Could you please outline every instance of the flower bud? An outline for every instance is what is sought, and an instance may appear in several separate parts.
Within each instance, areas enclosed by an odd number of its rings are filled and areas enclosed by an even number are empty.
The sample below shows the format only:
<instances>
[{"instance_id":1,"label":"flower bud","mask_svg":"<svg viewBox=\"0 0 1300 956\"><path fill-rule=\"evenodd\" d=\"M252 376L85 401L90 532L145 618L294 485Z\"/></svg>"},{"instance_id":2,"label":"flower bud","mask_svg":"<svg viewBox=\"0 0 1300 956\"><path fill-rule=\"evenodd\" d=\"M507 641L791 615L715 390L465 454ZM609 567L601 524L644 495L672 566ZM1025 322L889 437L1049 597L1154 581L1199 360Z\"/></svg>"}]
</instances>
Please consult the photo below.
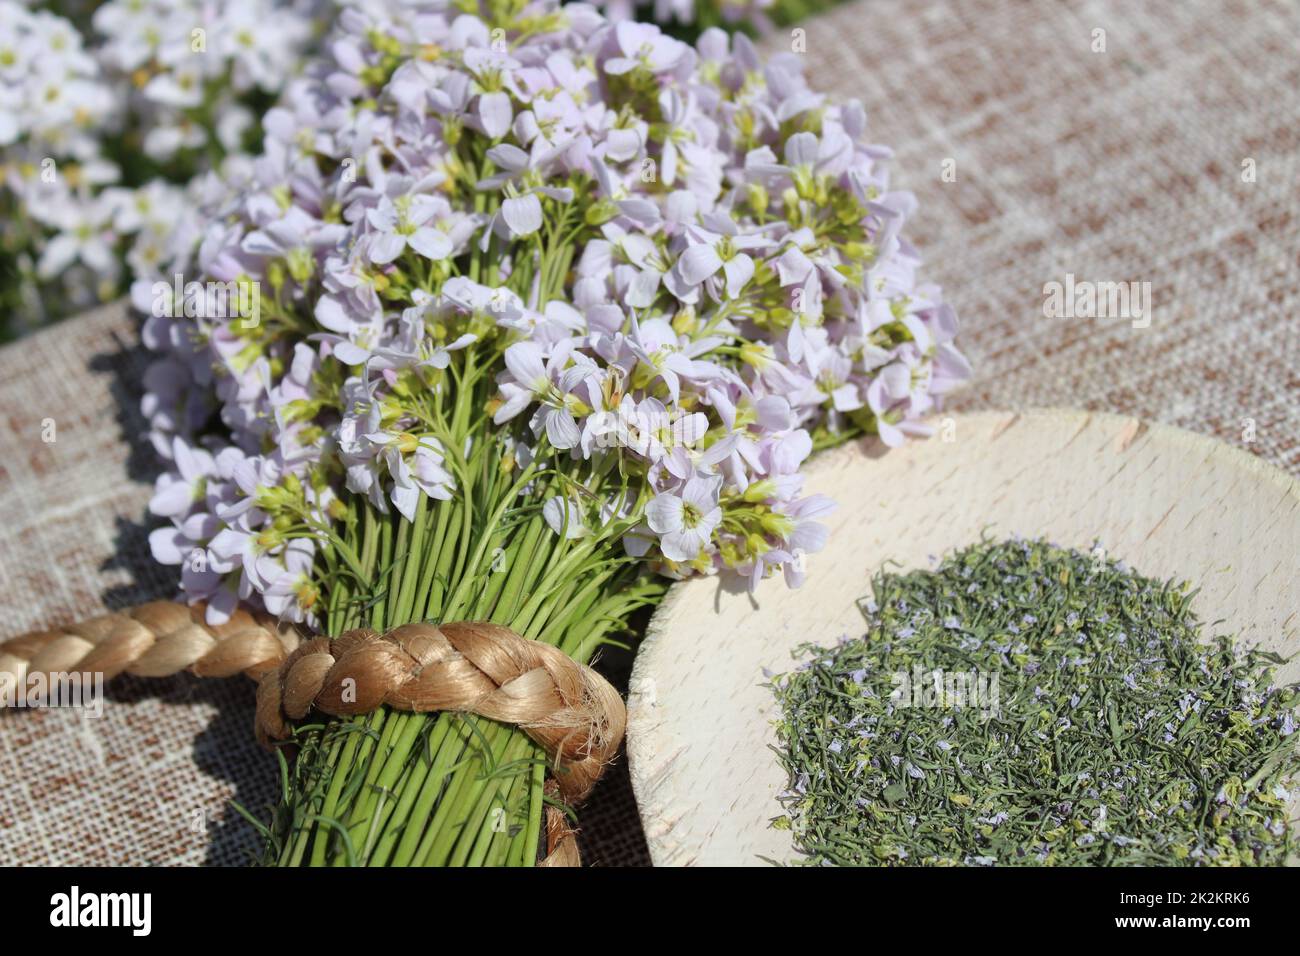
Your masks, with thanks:
<instances>
[{"instance_id":1,"label":"flower bud","mask_svg":"<svg viewBox=\"0 0 1300 956\"><path fill-rule=\"evenodd\" d=\"M267 280L272 290L278 291L284 285L285 277L285 267L281 260L275 259L268 264L266 274Z\"/></svg>"},{"instance_id":2,"label":"flower bud","mask_svg":"<svg viewBox=\"0 0 1300 956\"><path fill-rule=\"evenodd\" d=\"M761 517L760 524L765 531L783 540L788 539L795 529L795 521L788 516L777 512L771 512Z\"/></svg>"},{"instance_id":3,"label":"flower bud","mask_svg":"<svg viewBox=\"0 0 1300 956\"><path fill-rule=\"evenodd\" d=\"M314 256L309 249L300 247L290 250L286 258L290 275L300 285L305 285L313 275L316 265Z\"/></svg>"}]
</instances>

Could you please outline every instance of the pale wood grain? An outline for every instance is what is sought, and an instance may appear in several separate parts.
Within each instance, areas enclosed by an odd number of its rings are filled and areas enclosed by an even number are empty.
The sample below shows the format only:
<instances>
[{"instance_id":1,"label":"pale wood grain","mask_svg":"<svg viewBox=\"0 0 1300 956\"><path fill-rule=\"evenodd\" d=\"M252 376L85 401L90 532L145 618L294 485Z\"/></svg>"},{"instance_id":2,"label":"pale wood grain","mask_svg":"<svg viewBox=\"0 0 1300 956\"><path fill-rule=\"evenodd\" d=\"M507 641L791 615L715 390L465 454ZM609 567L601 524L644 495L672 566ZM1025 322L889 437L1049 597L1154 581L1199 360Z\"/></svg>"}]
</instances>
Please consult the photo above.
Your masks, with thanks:
<instances>
[{"instance_id":1,"label":"pale wood grain","mask_svg":"<svg viewBox=\"0 0 1300 956\"><path fill-rule=\"evenodd\" d=\"M750 864L793 856L789 834L767 826L782 811L774 796L787 783L771 751L773 707L762 670L788 671L793 647L808 640L824 642L863 630L854 601L868 592L870 576L889 558L911 567L928 567L930 557L977 540L984 528L996 535L1045 536L1060 544L1091 550L1095 541L1146 575L1187 579L1202 588L1194 604L1203 620L1256 645L1291 654L1300 648L1300 588L1295 581L1300 543L1300 483L1239 449L1180 430L1107 414L1045 411L954 415L951 442L935 437L886 454L860 444L825 454L810 467L808 490L828 494L839 502L828 548L808 560L808 582L792 592L778 579L765 582L755 596L722 590L717 579L699 579L676 586L658 611L636 659L629 703L628 753L633 783L653 860L657 865ZM1300 680L1300 659L1280 670L1280 680Z\"/></svg>"}]
</instances>

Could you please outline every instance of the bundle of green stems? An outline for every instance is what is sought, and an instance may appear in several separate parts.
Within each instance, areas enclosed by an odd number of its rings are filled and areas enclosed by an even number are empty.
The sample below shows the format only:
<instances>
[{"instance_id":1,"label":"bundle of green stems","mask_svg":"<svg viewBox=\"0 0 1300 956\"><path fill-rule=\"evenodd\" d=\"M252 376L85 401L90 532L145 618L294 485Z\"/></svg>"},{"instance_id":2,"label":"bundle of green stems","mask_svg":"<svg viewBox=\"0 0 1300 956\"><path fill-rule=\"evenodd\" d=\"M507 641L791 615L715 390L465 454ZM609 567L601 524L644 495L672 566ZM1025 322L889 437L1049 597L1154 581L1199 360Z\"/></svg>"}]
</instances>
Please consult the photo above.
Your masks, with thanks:
<instances>
[{"instance_id":1,"label":"bundle of green stems","mask_svg":"<svg viewBox=\"0 0 1300 956\"><path fill-rule=\"evenodd\" d=\"M395 513L381 515L365 498L351 497L347 516L328 533L320 564L326 634L333 636L364 626L380 632L411 622L489 621L556 647L585 664L603 644L615 642L636 610L657 600L668 584L625 553L620 538L640 520L645 501L633 500L625 515L576 536L555 532L543 516L543 503L554 496L625 494L629 483L614 460L593 473L591 464L556 453L542 440L526 468L517 464L505 433L480 411L492 385L467 351L451 369L455 387L414 396L429 431L441 440L459 487L450 501L421 496L412 522ZM296 760L281 752L282 796L269 826L259 825L267 841L265 862L277 865L459 866L490 865L532 866L537 862L546 801L545 779L554 769L524 731L487 719L460 713L407 713L384 706L366 716L310 722L296 729Z\"/></svg>"}]
</instances>

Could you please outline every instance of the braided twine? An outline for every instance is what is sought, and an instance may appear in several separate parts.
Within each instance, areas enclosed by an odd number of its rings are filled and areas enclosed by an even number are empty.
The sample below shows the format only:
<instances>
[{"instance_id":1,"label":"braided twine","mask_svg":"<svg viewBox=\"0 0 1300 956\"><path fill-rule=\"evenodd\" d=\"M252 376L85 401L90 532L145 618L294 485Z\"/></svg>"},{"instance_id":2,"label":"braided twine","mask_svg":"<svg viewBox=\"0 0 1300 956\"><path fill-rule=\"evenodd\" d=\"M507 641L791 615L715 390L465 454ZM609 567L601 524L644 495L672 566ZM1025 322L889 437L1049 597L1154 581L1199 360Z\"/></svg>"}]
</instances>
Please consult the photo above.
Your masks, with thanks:
<instances>
[{"instance_id":1,"label":"braided twine","mask_svg":"<svg viewBox=\"0 0 1300 956\"><path fill-rule=\"evenodd\" d=\"M258 681L255 729L259 741L268 746L291 736L291 723L314 711L337 716L363 715L383 705L415 712L450 711L469 713L518 726L546 751L555 773L548 786L569 804L583 801L615 754L623 736L626 714L620 695L602 677L552 646L523 638L507 628L484 622L404 625L382 634L369 629L350 630L335 639L309 638L265 615L239 610L223 626L204 623L204 607L158 601L57 629L28 633L0 644L0 682L23 683L31 674L102 673L106 681L124 672L141 677L163 677L186 671L201 677L228 677L242 672ZM547 807L548 856L542 865L578 865L576 841L559 809Z\"/></svg>"}]
</instances>

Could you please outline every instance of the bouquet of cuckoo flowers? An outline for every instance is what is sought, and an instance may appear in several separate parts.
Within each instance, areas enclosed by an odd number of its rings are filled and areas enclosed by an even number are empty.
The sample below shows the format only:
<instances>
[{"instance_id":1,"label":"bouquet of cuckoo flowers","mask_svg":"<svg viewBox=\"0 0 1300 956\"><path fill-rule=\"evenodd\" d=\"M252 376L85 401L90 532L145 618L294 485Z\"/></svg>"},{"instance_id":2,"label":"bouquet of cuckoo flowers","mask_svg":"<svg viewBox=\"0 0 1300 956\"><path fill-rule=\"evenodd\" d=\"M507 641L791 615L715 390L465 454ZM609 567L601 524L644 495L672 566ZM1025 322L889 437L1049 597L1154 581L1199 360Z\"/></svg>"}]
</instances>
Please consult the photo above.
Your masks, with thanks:
<instances>
[{"instance_id":1,"label":"bouquet of cuckoo flowers","mask_svg":"<svg viewBox=\"0 0 1300 956\"><path fill-rule=\"evenodd\" d=\"M957 321L936 288L916 282L918 256L900 235L913 199L888 189L883 148L867 144L864 111L810 91L792 54L763 63L746 38L708 30L693 48L637 21L608 22L594 7L514 0L451 4L430 0L401 7L362 6L343 12L327 51L265 119L265 146L248 188L213 212L197 258L209 286L260 289L256 321L203 302L154 312L144 338L163 355L148 373L145 406L155 447L169 462L150 507L169 522L150 536L156 559L180 566L183 592L219 624L243 602L328 635L421 622L491 621L585 663L675 579L708 573L800 583L805 556L821 547L829 501L803 494L800 468L813 450L865 432L896 446L968 368L952 343ZM516 726L451 712L410 714L384 706L367 715L316 720L296 728L297 756L266 834L268 861L284 864L535 864L545 805L583 791ZM134 290L145 307L167 288L140 282Z\"/></svg>"}]
</instances>

